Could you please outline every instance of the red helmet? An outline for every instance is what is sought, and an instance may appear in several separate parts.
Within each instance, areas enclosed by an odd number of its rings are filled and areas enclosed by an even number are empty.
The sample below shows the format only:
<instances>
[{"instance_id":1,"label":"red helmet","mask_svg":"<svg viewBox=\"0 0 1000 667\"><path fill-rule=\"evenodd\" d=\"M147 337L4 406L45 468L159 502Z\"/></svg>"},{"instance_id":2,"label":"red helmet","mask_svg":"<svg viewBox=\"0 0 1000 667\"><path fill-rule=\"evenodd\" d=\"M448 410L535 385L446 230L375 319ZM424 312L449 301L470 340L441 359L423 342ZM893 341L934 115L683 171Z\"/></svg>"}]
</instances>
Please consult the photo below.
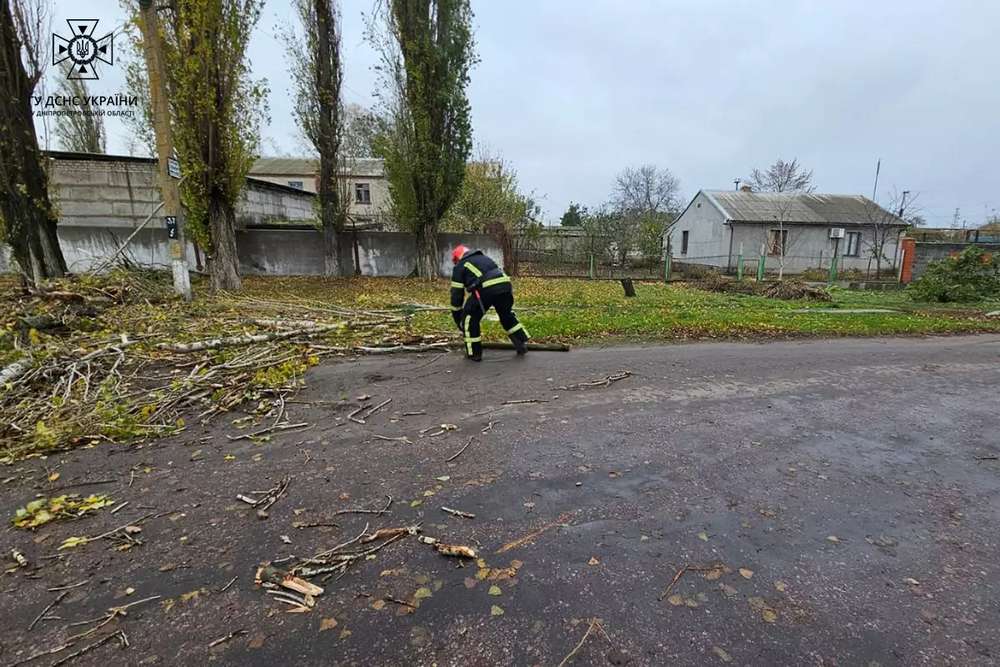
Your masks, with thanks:
<instances>
[{"instance_id":1,"label":"red helmet","mask_svg":"<svg viewBox=\"0 0 1000 667\"><path fill-rule=\"evenodd\" d=\"M469 252L469 250L465 245L459 244L453 249L452 254L452 258L453 264L457 264L461 260L463 256Z\"/></svg>"}]
</instances>

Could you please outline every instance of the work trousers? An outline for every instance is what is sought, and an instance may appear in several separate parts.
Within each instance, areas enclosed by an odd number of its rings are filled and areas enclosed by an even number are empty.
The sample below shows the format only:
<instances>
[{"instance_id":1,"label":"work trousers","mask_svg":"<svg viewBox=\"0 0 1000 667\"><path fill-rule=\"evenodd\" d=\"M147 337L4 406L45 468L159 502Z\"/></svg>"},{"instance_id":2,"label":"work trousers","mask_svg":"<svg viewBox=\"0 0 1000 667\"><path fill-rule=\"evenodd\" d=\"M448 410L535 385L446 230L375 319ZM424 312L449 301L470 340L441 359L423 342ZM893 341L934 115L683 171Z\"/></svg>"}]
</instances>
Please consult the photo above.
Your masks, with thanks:
<instances>
[{"instance_id":1,"label":"work trousers","mask_svg":"<svg viewBox=\"0 0 1000 667\"><path fill-rule=\"evenodd\" d=\"M463 307L461 324L463 329L467 357L480 357L482 352L481 319L490 308L495 309L499 317L501 324L515 346L519 347L527 342L530 336L513 311L514 300L512 290L507 289L497 293L481 292L481 304L474 294L470 294Z\"/></svg>"}]
</instances>

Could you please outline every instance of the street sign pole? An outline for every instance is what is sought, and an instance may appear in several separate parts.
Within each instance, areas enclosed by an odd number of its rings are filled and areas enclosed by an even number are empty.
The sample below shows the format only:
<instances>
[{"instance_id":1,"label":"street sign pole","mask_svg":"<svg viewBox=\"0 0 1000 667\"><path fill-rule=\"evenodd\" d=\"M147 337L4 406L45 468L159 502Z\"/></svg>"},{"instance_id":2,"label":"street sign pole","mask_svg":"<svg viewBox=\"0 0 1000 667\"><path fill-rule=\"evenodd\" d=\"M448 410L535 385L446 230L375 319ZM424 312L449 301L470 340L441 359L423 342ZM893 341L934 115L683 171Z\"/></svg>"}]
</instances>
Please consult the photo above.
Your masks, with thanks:
<instances>
[{"instance_id":1,"label":"street sign pole","mask_svg":"<svg viewBox=\"0 0 1000 667\"><path fill-rule=\"evenodd\" d=\"M150 92L155 137L159 164L158 169L158 180L163 202L164 224L167 231L175 291L186 300L191 300L192 296L183 229L183 215L179 193L180 165L173 147L169 107L164 77L164 61L156 7L153 0L139 0L140 13L139 24L142 35Z\"/></svg>"}]
</instances>

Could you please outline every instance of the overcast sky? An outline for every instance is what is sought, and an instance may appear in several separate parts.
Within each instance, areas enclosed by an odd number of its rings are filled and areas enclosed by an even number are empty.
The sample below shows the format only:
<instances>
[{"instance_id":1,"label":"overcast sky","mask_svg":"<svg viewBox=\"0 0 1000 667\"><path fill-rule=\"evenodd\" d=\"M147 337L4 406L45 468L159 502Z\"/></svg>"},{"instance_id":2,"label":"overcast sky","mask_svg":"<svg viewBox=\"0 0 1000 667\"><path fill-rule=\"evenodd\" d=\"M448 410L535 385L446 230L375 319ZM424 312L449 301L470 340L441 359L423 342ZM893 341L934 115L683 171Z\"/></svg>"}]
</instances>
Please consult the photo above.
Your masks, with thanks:
<instances>
[{"instance_id":1,"label":"overcast sky","mask_svg":"<svg viewBox=\"0 0 1000 667\"><path fill-rule=\"evenodd\" d=\"M881 157L880 200L894 187L918 193L921 212L932 226L951 226L956 206L971 226L1000 210L1000 50L996 40L1000 2L899 0L769 1L473 0L479 64L473 72L470 92L476 141L500 152L518 171L523 188L539 195L547 220L556 222L571 200L595 207L607 199L615 174L626 166L650 163L670 169L680 180L685 200L701 189L732 189L734 179L781 158L795 158L812 170L818 192L871 195L876 161ZM290 17L287 0L267 2L249 53L255 75L269 80L271 124L264 139L266 152L297 153L301 144L293 121L284 52L275 28ZM362 13L371 10L371 0L342 1L346 101L371 105L375 55L364 40ZM65 32L65 18L100 18L99 35L122 24L125 18L116 0L55 0L53 30ZM91 89L98 94L125 91L122 67L116 62ZM109 122L109 152L125 153L126 131L118 122Z\"/></svg>"}]
</instances>

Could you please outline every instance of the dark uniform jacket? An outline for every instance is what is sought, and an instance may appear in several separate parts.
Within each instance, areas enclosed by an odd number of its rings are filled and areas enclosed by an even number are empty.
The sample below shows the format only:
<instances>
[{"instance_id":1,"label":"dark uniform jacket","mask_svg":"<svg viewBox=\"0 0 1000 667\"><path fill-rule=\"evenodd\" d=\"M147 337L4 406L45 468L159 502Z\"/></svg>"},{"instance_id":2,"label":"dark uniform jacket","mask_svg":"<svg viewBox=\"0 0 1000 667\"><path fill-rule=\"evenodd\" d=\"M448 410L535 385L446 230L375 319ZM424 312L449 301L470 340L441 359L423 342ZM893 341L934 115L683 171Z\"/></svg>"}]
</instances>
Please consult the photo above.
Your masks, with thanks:
<instances>
[{"instance_id":1,"label":"dark uniform jacket","mask_svg":"<svg viewBox=\"0 0 1000 667\"><path fill-rule=\"evenodd\" d=\"M476 298L474 292L478 290L483 297L489 298L512 290L510 279L496 263L479 250L467 252L453 269L450 294L452 311L456 324L460 322L464 299L466 291L474 296L470 298Z\"/></svg>"}]
</instances>

